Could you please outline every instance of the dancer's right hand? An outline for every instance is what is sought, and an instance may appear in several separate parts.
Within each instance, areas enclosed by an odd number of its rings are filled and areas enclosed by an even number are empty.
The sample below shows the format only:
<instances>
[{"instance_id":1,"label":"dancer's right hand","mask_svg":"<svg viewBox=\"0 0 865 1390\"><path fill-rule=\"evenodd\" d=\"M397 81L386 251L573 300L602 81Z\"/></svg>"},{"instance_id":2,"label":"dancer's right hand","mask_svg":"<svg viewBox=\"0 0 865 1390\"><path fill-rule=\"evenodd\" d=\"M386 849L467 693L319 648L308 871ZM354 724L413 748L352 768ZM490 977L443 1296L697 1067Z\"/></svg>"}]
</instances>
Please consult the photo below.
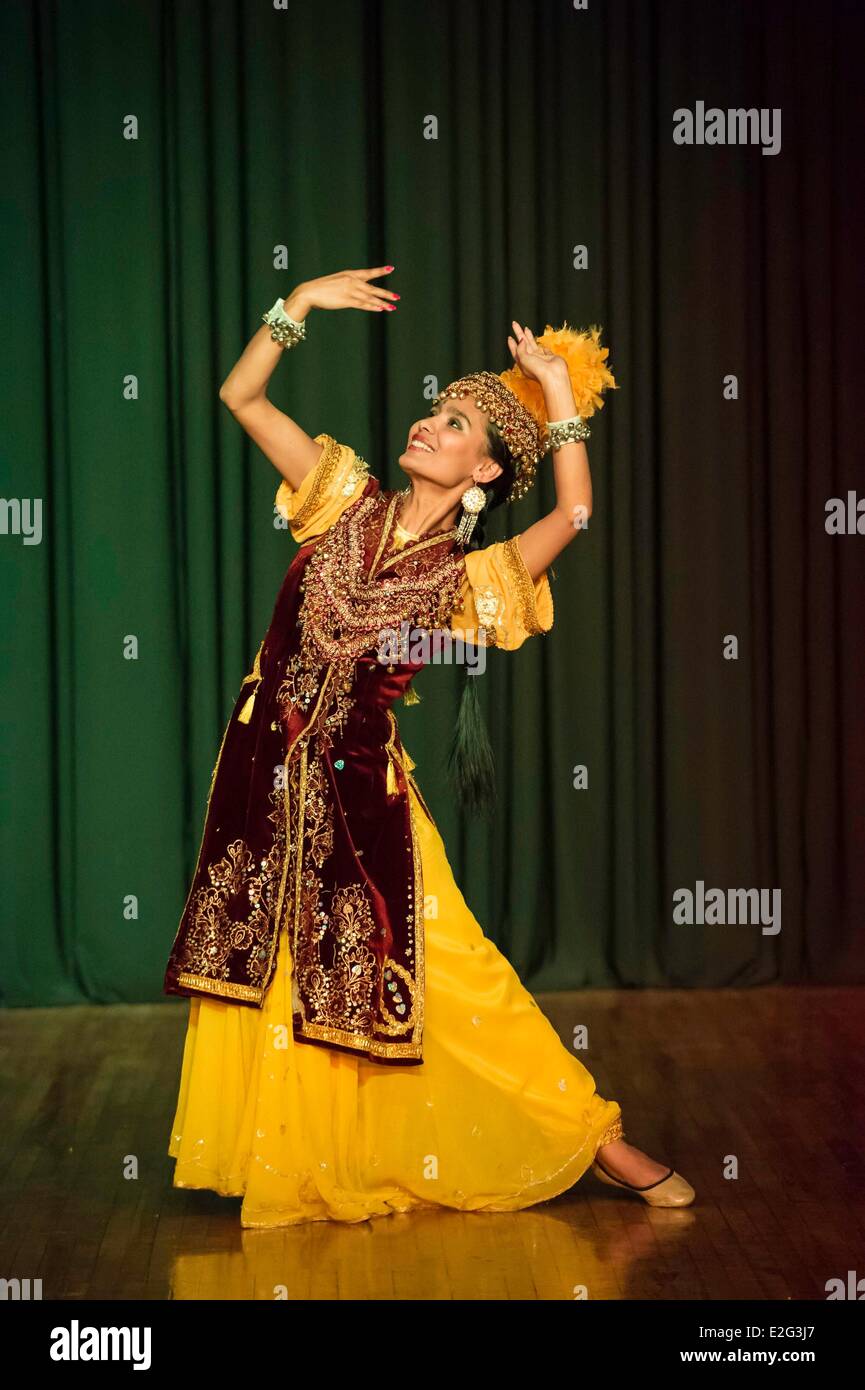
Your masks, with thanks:
<instances>
[{"instance_id":1,"label":"dancer's right hand","mask_svg":"<svg viewBox=\"0 0 865 1390\"><path fill-rule=\"evenodd\" d=\"M386 266L374 268L340 271L328 276L317 278L300 284L284 300L286 312L292 317L297 317L291 306L296 310L305 313L310 308L335 309L360 309L379 312L394 309L396 306L385 301L400 299L399 295L387 289L370 284L371 280L388 273L393 267Z\"/></svg>"}]
</instances>

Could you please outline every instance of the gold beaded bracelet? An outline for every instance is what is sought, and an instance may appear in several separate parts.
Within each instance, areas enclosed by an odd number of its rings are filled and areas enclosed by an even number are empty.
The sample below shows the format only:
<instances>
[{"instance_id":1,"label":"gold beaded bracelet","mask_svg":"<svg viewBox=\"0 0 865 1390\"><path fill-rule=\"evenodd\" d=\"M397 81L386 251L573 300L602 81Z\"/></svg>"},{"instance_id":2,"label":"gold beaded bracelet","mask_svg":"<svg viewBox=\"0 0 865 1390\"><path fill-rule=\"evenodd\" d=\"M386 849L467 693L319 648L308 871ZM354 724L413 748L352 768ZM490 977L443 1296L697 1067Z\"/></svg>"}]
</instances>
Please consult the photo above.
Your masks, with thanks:
<instances>
[{"instance_id":1,"label":"gold beaded bracelet","mask_svg":"<svg viewBox=\"0 0 865 1390\"><path fill-rule=\"evenodd\" d=\"M589 428L583 419L578 415L568 419L554 422L548 422L547 427L548 434L547 447L554 450L560 447L566 442L587 440L590 436Z\"/></svg>"}]
</instances>

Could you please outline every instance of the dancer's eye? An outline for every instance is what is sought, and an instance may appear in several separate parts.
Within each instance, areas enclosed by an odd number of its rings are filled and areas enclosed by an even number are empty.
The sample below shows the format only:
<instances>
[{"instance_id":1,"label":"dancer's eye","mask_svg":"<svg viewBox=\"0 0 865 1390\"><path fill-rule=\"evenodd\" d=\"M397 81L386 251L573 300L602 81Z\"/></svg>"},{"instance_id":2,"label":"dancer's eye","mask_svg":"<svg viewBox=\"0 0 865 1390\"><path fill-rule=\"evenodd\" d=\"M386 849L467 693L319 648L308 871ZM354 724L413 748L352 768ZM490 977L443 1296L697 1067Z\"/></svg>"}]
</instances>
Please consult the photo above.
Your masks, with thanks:
<instances>
[{"instance_id":1,"label":"dancer's eye","mask_svg":"<svg viewBox=\"0 0 865 1390\"><path fill-rule=\"evenodd\" d=\"M456 424L461 430L463 422L460 416L455 414L451 414L449 421L450 424ZM437 405L431 407L431 414L437 416L440 412L440 407Z\"/></svg>"}]
</instances>

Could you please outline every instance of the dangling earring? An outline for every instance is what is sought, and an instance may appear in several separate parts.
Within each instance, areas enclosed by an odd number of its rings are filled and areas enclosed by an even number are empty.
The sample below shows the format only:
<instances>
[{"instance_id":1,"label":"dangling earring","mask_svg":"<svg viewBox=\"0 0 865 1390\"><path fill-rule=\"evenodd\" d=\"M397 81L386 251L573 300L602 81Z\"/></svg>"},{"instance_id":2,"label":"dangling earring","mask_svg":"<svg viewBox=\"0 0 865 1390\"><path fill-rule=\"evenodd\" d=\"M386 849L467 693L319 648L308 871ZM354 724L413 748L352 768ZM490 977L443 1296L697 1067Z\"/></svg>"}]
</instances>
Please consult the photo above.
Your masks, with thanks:
<instances>
[{"instance_id":1,"label":"dangling earring","mask_svg":"<svg viewBox=\"0 0 865 1390\"><path fill-rule=\"evenodd\" d=\"M483 510L487 502L486 493L477 485L473 485L464 492L461 497L461 503L464 513L457 528L456 539L464 545L468 543L477 520L478 516Z\"/></svg>"}]
</instances>

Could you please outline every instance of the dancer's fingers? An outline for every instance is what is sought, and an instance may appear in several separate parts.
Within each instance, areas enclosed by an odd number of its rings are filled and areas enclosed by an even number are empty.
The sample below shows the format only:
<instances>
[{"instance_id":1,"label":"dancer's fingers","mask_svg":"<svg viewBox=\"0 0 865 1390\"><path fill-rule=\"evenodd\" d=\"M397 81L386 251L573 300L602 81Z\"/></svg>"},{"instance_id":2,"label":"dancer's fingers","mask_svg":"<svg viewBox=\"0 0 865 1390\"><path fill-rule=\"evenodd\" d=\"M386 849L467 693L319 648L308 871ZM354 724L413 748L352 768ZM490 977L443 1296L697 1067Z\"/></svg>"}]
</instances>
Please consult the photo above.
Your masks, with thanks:
<instances>
[{"instance_id":1,"label":"dancer's fingers","mask_svg":"<svg viewBox=\"0 0 865 1390\"><path fill-rule=\"evenodd\" d=\"M362 269L352 272L352 273L364 278L366 281L390 273L393 267L388 266L382 266L382 267Z\"/></svg>"},{"instance_id":2,"label":"dancer's fingers","mask_svg":"<svg viewBox=\"0 0 865 1390\"><path fill-rule=\"evenodd\" d=\"M357 281L349 296L349 307L352 307L369 311L385 311L391 307L382 297L378 287L369 286L364 282Z\"/></svg>"},{"instance_id":3,"label":"dancer's fingers","mask_svg":"<svg viewBox=\"0 0 865 1390\"><path fill-rule=\"evenodd\" d=\"M369 285L367 288L370 293L378 297L396 300L400 298L399 294L384 287Z\"/></svg>"}]
</instances>

